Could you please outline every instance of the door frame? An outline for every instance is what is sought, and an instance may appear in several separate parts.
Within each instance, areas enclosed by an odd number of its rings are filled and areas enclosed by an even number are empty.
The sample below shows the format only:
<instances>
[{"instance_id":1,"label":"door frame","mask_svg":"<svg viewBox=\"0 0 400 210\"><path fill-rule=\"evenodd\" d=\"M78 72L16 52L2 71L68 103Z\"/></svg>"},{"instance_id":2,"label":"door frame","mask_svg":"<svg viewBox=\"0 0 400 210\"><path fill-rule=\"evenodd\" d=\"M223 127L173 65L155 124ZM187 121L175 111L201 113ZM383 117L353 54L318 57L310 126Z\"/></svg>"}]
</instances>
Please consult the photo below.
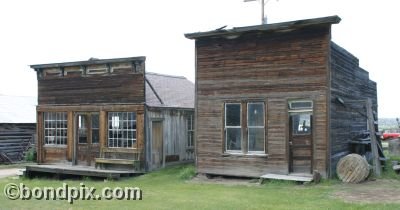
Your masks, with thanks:
<instances>
[{"instance_id":1,"label":"door frame","mask_svg":"<svg viewBox=\"0 0 400 210\"><path fill-rule=\"evenodd\" d=\"M91 150L92 142L92 121L91 117L93 114L97 114L100 118L100 112L92 111L82 111L84 112L78 111L80 112L74 112L73 115L73 148L72 161L72 165L78 165L78 152L79 140L78 133L79 129L78 124L79 124L78 120L78 116L83 114L86 118L87 122L87 131L86 129L87 137L87 142L88 150ZM89 158L90 154L86 154L89 155L86 157L87 159L86 161L90 161L88 159Z\"/></svg>"},{"instance_id":2,"label":"door frame","mask_svg":"<svg viewBox=\"0 0 400 210\"><path fill-rule=\"evenodd\" d=\"M162 153L163 151L162 158L162 162L161 167L164 168L165 166L165 160L166 154L165 156L166 150L164 136L164 118L151 118L150 121L150 128L149 137L150 156L150 160L151 170L153 170L153 154L152 156L153 150L153 122L159 122L161 123L162 135L161 133L162 140L162 144L161 142L162 148Z\"/></svg>"},{"instance_id":3,"label":"door frame","mask_svg":"<svg viewBox=\"0 0 400 210\"><path fill-rule=\"evenodd\" d=\"M295 173L294 172L290 170L291 162L291 147L290 143L291 139L291 133L293 128L289 125L291 125L290 119L291 121L291 115L293 115L293 113L301 114L302 113L307 113L311 114L311 135L310 133L311 141L311 146L310 150L311 150L310 174L312 174L313 169L314 165L314 148L315 132L314 127L315 129L314 113L315 115L314 108L314 104L315 106L314 100L310 99L306 99L292 98L293 99L288 99L286 102L287 106L286 111L287 109L287 124L286 122L287 129L286 136L287 160L288 160L287 165L287 170L288 174L293 173ZM293 102L311 102L311 107L296 109L290 109L289 104Z\"/></svg>"}]
</instances>

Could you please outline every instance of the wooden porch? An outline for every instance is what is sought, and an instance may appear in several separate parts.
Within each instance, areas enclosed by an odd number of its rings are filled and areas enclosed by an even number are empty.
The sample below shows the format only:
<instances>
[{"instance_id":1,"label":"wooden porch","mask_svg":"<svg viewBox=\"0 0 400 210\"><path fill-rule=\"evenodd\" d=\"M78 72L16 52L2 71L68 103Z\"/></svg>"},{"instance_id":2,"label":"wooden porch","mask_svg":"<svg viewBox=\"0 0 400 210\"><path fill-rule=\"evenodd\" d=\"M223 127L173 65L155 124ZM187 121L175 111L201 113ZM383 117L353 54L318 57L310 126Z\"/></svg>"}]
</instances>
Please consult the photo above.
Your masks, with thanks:
<instances>
[{"instance_id":1,"label":"wooden porch","mask_svg":"<svg viewBox=\"0 0 400 210\"><path fill-rule=\"evenodd\" d=\"M97 169L91 166L75 166L63 164L57 165L38 165L26 166L25 176L30 177L34 177L34 175L43 173L52 174L58 176L63 176L61 175L68 176L68 175L75 176L81 176L101 178L105 178L118 179L122 177L126 177L140 175L145 173L143 171L129 170L115 170Z\"/></svg>"}]
</instances>

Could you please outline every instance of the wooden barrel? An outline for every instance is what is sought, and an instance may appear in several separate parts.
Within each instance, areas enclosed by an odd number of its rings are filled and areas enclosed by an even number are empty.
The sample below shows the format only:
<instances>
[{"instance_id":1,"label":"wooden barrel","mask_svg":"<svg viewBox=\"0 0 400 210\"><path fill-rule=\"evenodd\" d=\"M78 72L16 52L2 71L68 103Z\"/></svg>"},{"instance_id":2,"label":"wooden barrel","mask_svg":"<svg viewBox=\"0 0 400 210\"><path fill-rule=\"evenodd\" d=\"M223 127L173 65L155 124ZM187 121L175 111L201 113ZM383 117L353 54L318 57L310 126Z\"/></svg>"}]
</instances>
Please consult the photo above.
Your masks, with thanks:
<instances>
[{"instance_id":1,"label":"wooden barrel","mask_svg":"<svg viewBox=\"0 0 400 210\"><path fill-rule=\"evenodd\" d=\"M357 154L350 154L340 159L337 165L336 170L337 173L340 180L347 183L358 183L365 180L368 176L370 172L369 165L367 161L361 156Z\"/></svg>"}]
</instances>

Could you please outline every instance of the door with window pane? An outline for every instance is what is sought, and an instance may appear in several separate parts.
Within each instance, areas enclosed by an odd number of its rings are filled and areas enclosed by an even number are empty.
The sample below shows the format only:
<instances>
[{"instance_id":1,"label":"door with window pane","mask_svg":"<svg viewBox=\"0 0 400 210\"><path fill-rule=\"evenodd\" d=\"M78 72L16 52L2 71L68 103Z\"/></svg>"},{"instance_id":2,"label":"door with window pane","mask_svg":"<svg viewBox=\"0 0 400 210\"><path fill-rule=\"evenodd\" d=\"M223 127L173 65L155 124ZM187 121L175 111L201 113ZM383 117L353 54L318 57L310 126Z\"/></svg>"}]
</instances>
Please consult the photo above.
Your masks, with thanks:
<instances>
[{"instance_id":1,"label":"door with window pane","mask_svg":"<svg viewBox=\"0 0 400 210\"><path fill-rule=\"evenodd\" d=\"M97 157L99 153L99 113L95 112L91 112L89 113L77 113L75 116L75 144L74 151L74 164L87 165L92 165L95 157Z\"/></svg>"},{"instance_id":2,"label":"door with window pane","mask_svg":"<svg viewBox=\"0 0 400 210\"><path fill-rule=\"evenodd\" d=\"M308 112L301 112L299 113L290 113L289 124L290 128L289 137L289 172L294 173L311 173L312 165L312 113Z\"/></svg>"}]
</instances>

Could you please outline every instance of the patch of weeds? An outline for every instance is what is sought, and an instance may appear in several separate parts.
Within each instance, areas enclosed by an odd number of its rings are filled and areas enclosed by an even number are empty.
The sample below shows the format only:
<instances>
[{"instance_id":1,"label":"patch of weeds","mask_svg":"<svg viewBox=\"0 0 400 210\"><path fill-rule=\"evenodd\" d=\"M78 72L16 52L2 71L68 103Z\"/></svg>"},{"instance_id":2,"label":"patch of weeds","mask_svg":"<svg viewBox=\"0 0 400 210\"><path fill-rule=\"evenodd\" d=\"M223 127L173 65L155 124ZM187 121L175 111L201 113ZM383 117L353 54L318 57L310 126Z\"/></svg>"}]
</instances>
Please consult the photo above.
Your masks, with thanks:
<instances>
[{"instance_id":1,"label":"patch of weeds","mask_svg":"<svg viewBox=\"0 0 400 210\"><path fill-rule=\"evenodd\" d=\"M178 175L179 178L184 180L188 180L192 178L196 175L195 167L192 165L186 165L188 166L184 166L180 171Z\"/></svg>"},{"instance_id":2,"label":"patch of weeds","mask_svg":"<svg viewBox=\"0 0 400 210\"><path fill-rule=\"evenodd\" d=\"M33 162L36 161L37 153L36 154L36 149L32 147L33 148L31 148L26 152L25 157L25 161L29 161Z\"/></svg>"},{"instance_id":3,"label":"patch of weeds","mask_svg":"<svg viewBox=\"0 0 400 210\"><path fill-rule=\"evenodd\" d=\"M399 161L400 164L400 157L398 156L392 156L386 155L387 159L385 165L385 170L383 170L381 178L398 179L400 179L400 174L397 174L393 169L392 161Z\"/></svg>"},{"instance_id":4,"label":"patch of weeds","mask_svg":"<svg viewBox=\"0 0 400 210\"><path fill-rule=\"evenodd\" d=\"M262 183L262 185L267 186L279 186L277 187L284 186L290 186L297 185L299 184L295 181L280 180L270 179L264 179Z\"/></svg>"},{"instance_id":5,"label":"patch of weeds","mask_svg":"<svg viewBox=\"0 0 400 210\"><path fill-rule=\"evenodd\" d=\"M94 180L90 177L88 176L84 176L83 175L82 180L86 182L92 181Z\"/></svg>"}]
</instances>

